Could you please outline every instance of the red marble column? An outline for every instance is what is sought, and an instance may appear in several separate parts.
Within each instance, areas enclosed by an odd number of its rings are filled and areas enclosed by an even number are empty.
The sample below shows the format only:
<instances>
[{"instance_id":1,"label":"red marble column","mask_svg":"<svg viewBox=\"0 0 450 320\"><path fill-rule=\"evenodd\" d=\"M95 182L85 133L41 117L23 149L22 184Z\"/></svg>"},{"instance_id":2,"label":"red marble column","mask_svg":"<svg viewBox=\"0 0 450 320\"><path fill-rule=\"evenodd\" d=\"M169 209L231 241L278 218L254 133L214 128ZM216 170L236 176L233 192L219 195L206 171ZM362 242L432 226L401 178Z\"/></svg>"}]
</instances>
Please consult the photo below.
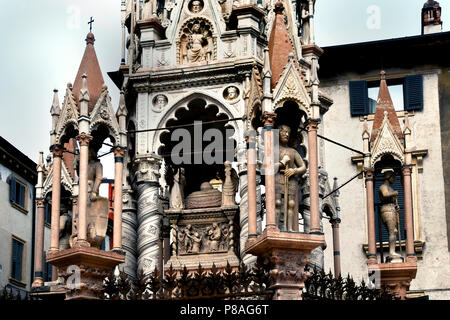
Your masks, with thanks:
<instances>
[{"instance_id":1,"label":"red marble column","mask_svg":"<svg viewBox=\"0 0 450 320\"><path fill-rule=\"evenodd\" d=\"M113 236L113 250L122 250L122 188L123 166L124 157L126 150L123 148L118 147L114 149L115 163L114 193L114 213Z\"/></svg>"},{"instance_id":2,"label":"red marble column","mask_svg":"<svg viewBox=\"0 0 450 320\"><path fill-rule=\"evenodd\" d=\"M255 138L255 132L253 131L248 133L248 135L246 138L248 146L247 151L247 170L248 210L248 238L257 237L257 216L256 193L256 161Z\"/></svg>"},{"instance_id":3,"label":"red marble column","mask_svg":"<svg viewBox=\"0 0 450 320\"><path fill-rule=\"evenodd\" d=\"M320 224L319 199L318 171L318 154L317 139L318 121L311 119L307 122L308 136L308 152L309 170L310 192L310 233L316 234L317 233L321 233Z\"/></svg>"},{"instance_id":4,"label":"red marble column","mask_svg":"<svg viewBox=\"0 0 450 320\"><path fill-rule=\"evenodd\" d=\"M61 186L61 166L63 151L63 147L58 145L52 146L53 160L53 169L52 192L52 200L51 223L51 236L50 251L59 251L59 237L60 227L59 223L60 215L60 208Z\"/></svg>"},{"instance_id":5,"label":"red marble column","mask_svg":"<svg viewBox=\"0 0 450 320\"><path fill-rule=\"evenodd\" d=\"M415 259L414 241L413 224L412 196L411 177L411 166L404 166L402 169L403 178L404 196L404 212L406 235L406 252L407 260Z\"/></svg>"},{"instance_id":6,"label":"red marble column","mask_svg":"<svg viewBox=\"0 0 450 320\"><path fill-rule=\"evenodd\" d=\"M366 169L365 173L366 177L366 186L367 218L368 240L368 263L370 264L377 263L376 248L375 220L374 201L374 173L373 169Z\"/></svg>"},{"instance_id":7,"label":"red marble column","mask_svg":"<svg viewBox=\"0 0 450 320\"><path fill-rule=\"evenodd\" d=\"M264 135L265 157L264 166L265 182L266 204L266 228L271 229L277 228L277 225L275 213L275 183L274 156L273 129L275 120L277 115L275 113L265 112L262 117L264 125Z\"/></svg>"},{"instance_id":8,"label":"red marble column","mask_svg":"<svg viewBox=\"0 0 450 320\"><path fill-rule=\"evenodd\" d=\"M43 276L43 261L44 239L44 223L45 207L45 203L43 199L36 199L37 212L38 216L37 217L37 231L36 236L35 259L35 268L34 281L32 285L34 287L39 287L44 285Z\"/></svg>"},{"instance_id":9,"label":"red marble column","mask_svg":"<svg viewBox=\"0 0 450 320\"><path fill-rule=\"evenodd\" d=\"M333 246L334 266L334 271L335 277L338 277L341 273L340 252L340 244L339 229L340 219L334 219L331 221L333 233Z\"/></svg>"},{"instance_id":10,"label":"red marble column","mask_svg":"<svg viewBox=\"0 0 450 320\"><path fill-rule=\"evenodd\" d=\"M78 226L77 240L75 244L77 246L90 246L87 240L87 208L88 186L88 172L89 150L89 143L93 137L86 134L82 134L76 137L80 144L80 159L79 178L78 217Z\"/></svg>"}]
</instances>

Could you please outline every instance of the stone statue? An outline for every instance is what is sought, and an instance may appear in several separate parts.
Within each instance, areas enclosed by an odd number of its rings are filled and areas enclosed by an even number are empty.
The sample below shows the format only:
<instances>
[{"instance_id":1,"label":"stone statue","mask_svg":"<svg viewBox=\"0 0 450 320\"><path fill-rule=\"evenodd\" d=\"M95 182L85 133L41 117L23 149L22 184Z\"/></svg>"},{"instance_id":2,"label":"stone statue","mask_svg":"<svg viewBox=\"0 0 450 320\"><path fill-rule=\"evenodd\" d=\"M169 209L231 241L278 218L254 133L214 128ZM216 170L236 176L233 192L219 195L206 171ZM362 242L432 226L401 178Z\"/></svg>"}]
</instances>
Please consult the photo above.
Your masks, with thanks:
<instances>
[{"instance_id":1,"label":"stone statue","mask_svg":"<svg viewBox=\"0 0 450 320\"><path fill-rule=\"evenodd\" d=\"M184 175L184 168L179 168L178 172L175 174L174 179L173 185L171 190L170 195L169 205L170 209L183 209L184 207L184 188L186 183Z\"/></svg>"},{"instance_id":2,"label":"stone statue","mask_svg":"<svg viewBox=\"0 0 450 320\"><path fill-rule=\"evenodd\" d=\"M68 208L64 202L61 202L60 206L60 211L61 213L59 226L60 224L59 237L59 249L62 250L68 249L71 247L70 244L70 238L72 234L72 216L69 212Z\"/></svg>"},{"instance_id":3,"label":"stone statue","mask_svg":"<svg viewBox=\"0 0 450 320\"><path fill-rule=\"evenodd\" d=\"M87 224L87 239L91 246L99 248L106 235L107 226L108 220L109 200L103 197L99 197L99 191L100 185L103 179L103 167L101 163L97 158L97 152L92 146L89 150L88 175ZM70 241L72 246L77 241L77 234L72 234Z\"/></svg>"},{"instance_id":4,"label":"stone statue","mask_svg":"<svg viewBox=\"0 0 450 320\"><path fill-rule=\"evenodd\" d=\"M309 44L310 42L310 22L311 14L309 11L309 1L305 0L302 4L302 11L301 15L302 19L302 36L303 44Z\"/></svg>"},{"instance_id":5,"label":"stone statue","mask_svg":"<svg viewBox=\"0 0 450 320\"><path fill-rule=\"evenodd\" d=\"M192 241L191 237L193 233L192 228L192 227L189 223L185 228L179 231L178 238L179 243L186 253L190 252L192 247Z\"/></svg>"},{"instance_id":6,"label":"stone statue","mask_svg":"<svg viewBox=\"0 0 450 320\"><path fill-rule=\"evenodd\" d=\"M279 169L276 175L275 196L275 203L276 219L278 226L280 223L282 199L284 199L284 208L283 212L284 220L284 231L294 231L295 207L295 198L298 191L298 183L294 177L297 176L301 177L306 171L306 167L301 156L295 149L288 146L291 129L285 125L281 125L279 128L279 140L280 144L279 149L279 156L280 160L275 169Z\"/></svg>"},{"instance_id":7,"label":"stone statue","mask_svg":"<svg viewBox=\"0 0 450 320\"><path fill-rule=\"evenodd\" d=\"M388 231L389 237L389 256L387 260L391 262L394 260L401 260L401 256L395 252L396 243L396 239L398 231L397 227L399 223L399 208L397 200L398 196L398 191L395 191L391 186L395 181L395 175L392 169L383 170L385 182L380 186L379 191L379 197L382 205L381 210L381 216L384 223Z\"/></svg>"},{"instance_id":8,"label":"stone statue","mask_svg":"<svg viewBox=\"0 0 450 320\"><path fill-rule=\"evenodd\" d=\"M235 198L236 193L239 187L239 178L236 172L236 170L231 167L231 163L229 161L225 161L224 165L225 167L225 180L222 187L222 206L231 206L236 205Z\"/></svg>"},{"instance_id":9,"label":"stone statue","mask_svg":"<svg viewBox=\"0 0 450 320\"><path fill-rule=\"evenodd\" d=\"M213 223L211 228L208 229L207 234L210 241L209 242L209 250L212 251L217 251L219 250L219 246L220 240L222 236L222 232L220 228L218 227L217 223Z\"/></svg>"},{"instance_id":10,"label":"stone statue","mask_svg":"<svg viewBox=\"0 0 450 320\"><path fill-rule=\"evenodd\" d=\"M185 52L183 54L183 60L188 63L206 61L210 61L212 53L212 40L210 35L210 31L206 29L202 30L201 24L197 22L192 25L190 34L187 35L187 40Z\"/></svg>"},{"instance_id":11,"label":"stone statue","mask_svg":"<svg viewBox=\"0 0 450 320\"><path fill-rule=\"evenodd\" d=\"M157 7L156 0L145 0L145 2L142 9L142 19L145 20L149 19L155 15Z\"/></svg>"}]
</instances>

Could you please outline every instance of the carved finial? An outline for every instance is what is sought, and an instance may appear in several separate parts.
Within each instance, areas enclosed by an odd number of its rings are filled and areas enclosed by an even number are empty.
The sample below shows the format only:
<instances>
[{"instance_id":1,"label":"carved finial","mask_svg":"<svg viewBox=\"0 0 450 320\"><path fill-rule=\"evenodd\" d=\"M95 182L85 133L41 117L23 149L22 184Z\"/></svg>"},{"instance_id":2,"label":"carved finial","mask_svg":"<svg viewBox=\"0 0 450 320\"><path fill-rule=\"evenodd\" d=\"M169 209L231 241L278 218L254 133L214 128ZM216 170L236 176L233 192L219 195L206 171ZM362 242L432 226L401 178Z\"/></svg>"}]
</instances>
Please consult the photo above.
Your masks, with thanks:
<instances>
[{"instance_id":1,"label":"carved finial","mask_svg":"<svg viewBox=\"0 0 450 320\"><path fill-rule=\"evenodd\" d=\"M380 73L380 79L382 80L386 80L386 73L383 69Z\"/></svg>"},{"instance_id":2,"label":"carved finial","mask_svg":"<svg viewBox=\"0 0 450 320\"><path fill-rule=\"evenodd\" d=\"M335 190L339 187L338 184L338 178L336 177L334 177L333 188L333 190ZM334 197L339 197L340 194L339 189L337 192L336 190L333 194Z\"/></svg>"},{"instance_id":3,"label":"carved finial","mask_svg":"<svg viewBox=\"0 0 450 320\"><path fill-rule=\"evenodd\" d=\"M405 114L404 125L404 131L403 131L405 135L410 134L411 134L411 129L409 119L409 113L408 110Z\"/></svg>"},{"instance_id":4,"label":"carved finial","mask_svg":"<svg viewBox=\"0 0 450 320\"><path fill-rule=\"evenodd\" d=\"M87 45L90 44L94 45L95 39L94 35L91 31L90 34L89 32L85 40Z\"/></svg>"},{"instance_id":5,"label":"carved finial","mask_svg":"<svg viewBox=\"0 0 450 320\"><path fill-rule=\"evenodd\" d=\"M383 114L385 120L389 119L388 118L388 111L384 111Z\"/></svg>"},{"instance_id":6,"label":"carved finial","mask_svg":"<svg viewBox=\"0 0 450 320\"><path fill-rule=\"evenodd\" d=\"M51 156L49 153L46 158L46 166L47 168L50 167L51 161Z\"/></svg>"},{"instance_id":7,"label":"carved finial","mask_svg":"<svg viewBox=\"0 0 450 320\"><path fill-rule=\"evenodd\" d=\"M103 84L102 87L102 92L104 92L108 90L108 88L106 84Z\"/></svg>"},{"instance_id":8,"label":"carved finial","mask_svg":"<svg viewBox=\"0 0 450 320\"><path fill-rule=\"evenodd\" d=\"M120 93L119 105L117 113L117 117L124 116L126 117L128 113L127 110L125 102L125 98L124 93L122 90Z\"/></svg>"},{"instance_id":9,"label":"carved finial","mask_svg":"<svg viewBox=\"0 0 450 320\"><path fill-rule=\"evenodd\" d=\"M284 8L284 6L282 2L281 1L277 1L275 4L274 10L276 14L281 14L283 12Z\"/></svg>"},{"instance_id":10,"label":"carved finial","mask_svg":"<svg viewBox=\"0 0 450 320\"><path fill-rule=\"evenodd\" d=\"M270 77L271 75L271 69L270 62L269 49L270 48L266 47L264 49L264 58L263 75L265 77Z\"/></svg>"},{"instance_id":11,"label":"carved finial","mask_svg":"<svg viewBox=\"0 0 450 320\"><path fill-rule=\"evenodd\" d=\"M67 88L70 90L72 90L73 86L71 82L70 82L68 83L67 84Z\"/></svg>"},{"instance_id":12,"label":"carved finial","mask_svg":"<svg viewBox=\"0 0 450 320\"><path fill-rule=\"evenodd\" d=\"M87 76L85 72L82 76L82 86L80 90L80 94L79 99L80 102L85 101L89 101L90 99L87 82Z\"/></svg>"},{"instance_id":13,"label":"carved finial","mask_svg":"<svg viewBox=\"0 0 450 320\"><path fill-rule=\"evenodd\" d=\"M40 172L44 171L44 158L43 153L44 155L43 151L39 151L39 156L37 168L37 171Z\"/></svg>"},{"instance_id":14,"label":"carved finial","mask_svg":"<svg viewBox=\"0 0 450 320\"><path fill-rule=\"evenodd\" d=\"M369 139L370 135L368 125L368 117L366 116L364 116L363 130L363 134L362 135L363 139Z\"/></svg>"},{"instance_id":15,"label":"carved finial","mask_svg":"<svg viewBox=\"0 0 450 320\"><path fill-rule=\"evenodd\" d=\"M53 101L50 112L52 116L59 116L60 114L60 105L58 95L58 91L59 90L55 89L52 91L54 92Z\"/></svg>"}]
</instances>

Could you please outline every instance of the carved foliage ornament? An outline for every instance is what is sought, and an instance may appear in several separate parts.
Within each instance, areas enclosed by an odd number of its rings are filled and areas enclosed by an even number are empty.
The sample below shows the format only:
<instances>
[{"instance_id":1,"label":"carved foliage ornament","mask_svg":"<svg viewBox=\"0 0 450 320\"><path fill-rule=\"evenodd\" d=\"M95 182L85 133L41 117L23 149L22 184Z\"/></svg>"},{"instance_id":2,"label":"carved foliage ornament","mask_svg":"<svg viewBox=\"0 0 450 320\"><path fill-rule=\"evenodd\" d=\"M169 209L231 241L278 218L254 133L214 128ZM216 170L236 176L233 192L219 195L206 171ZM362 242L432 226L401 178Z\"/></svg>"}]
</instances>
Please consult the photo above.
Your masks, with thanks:
<instances>
[{"instance_id":1,"label":"carved foliage ornament","mask_svg":"<svg viewBox=\"0 0 450 320\"><path fill-rule=\"evenodd\" d=\"M61 139L64 135L68 127L73 126L75 130L78 130L78 117L79 115L77 109L75 100L70 86L67 86L66 93L62 107L62 111L55 129L56 133L56 142L57 144L61 142Z\"/></svg>"},{"instance_id":2,"label":"carved foliage ornament","mask_svg":"<svg viewBox=\"0 0 450 320\"><path fill-rule=\"evenodd\" d=\"M117 144L120 141L119 132L120 131L118 122L111 104L110 98L106 87L104 87L103 91L94 108L91 114L91 121L90 128L91 132L96 129L99 125L103 124L108 128L110 136L114 139Z\"/></svg>"}]
</instances>

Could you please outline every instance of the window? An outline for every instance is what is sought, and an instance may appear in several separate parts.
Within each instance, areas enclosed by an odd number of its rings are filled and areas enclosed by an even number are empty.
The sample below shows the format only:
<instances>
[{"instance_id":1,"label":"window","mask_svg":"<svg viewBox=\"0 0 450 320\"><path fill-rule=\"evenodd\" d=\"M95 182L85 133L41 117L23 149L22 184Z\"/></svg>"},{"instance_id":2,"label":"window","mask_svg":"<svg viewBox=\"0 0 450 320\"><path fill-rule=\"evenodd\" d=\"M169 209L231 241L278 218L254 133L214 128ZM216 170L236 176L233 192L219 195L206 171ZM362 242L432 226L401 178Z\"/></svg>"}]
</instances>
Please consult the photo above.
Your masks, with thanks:
<instances>
[{"instance_id":1,"label":"window","mask_svg":"<svg viewBox=\"0 0 450 320\"><path fill-rule=\"evenodd\" d=\"M404 111L423 110L423 75L412 75L404 78L392 79L387 79L388 86L396 111L406 110ZM379 86L379 81L352 81L349 83L351 115L356 116L367 115L375 112L375 108L378 96Z\"/></svg>"},{"instance_id":2,"label":"window","mask_svg":"<svg viewBox=\"0 0 450 320\"><path fill-rule=\"evenodd\" d=\"M21 282L24 282L22 281L23 269L23 260L24 242L21 241L13 237L12 241L12 245L11 266L11 279Z\"/></svg>"},{"instance_id":3,"label":"window","mask_svg":"<svg viewBox=\"0 0 450 320\"><path fill-rule=\"evenodd\" d=\"M13 176L12 175L9 182L10 184L10 201L13 206L22 211L27 212L27 200L26 202L27 187L25 183L17 179Z\"/></svg>"}]
</instances>

